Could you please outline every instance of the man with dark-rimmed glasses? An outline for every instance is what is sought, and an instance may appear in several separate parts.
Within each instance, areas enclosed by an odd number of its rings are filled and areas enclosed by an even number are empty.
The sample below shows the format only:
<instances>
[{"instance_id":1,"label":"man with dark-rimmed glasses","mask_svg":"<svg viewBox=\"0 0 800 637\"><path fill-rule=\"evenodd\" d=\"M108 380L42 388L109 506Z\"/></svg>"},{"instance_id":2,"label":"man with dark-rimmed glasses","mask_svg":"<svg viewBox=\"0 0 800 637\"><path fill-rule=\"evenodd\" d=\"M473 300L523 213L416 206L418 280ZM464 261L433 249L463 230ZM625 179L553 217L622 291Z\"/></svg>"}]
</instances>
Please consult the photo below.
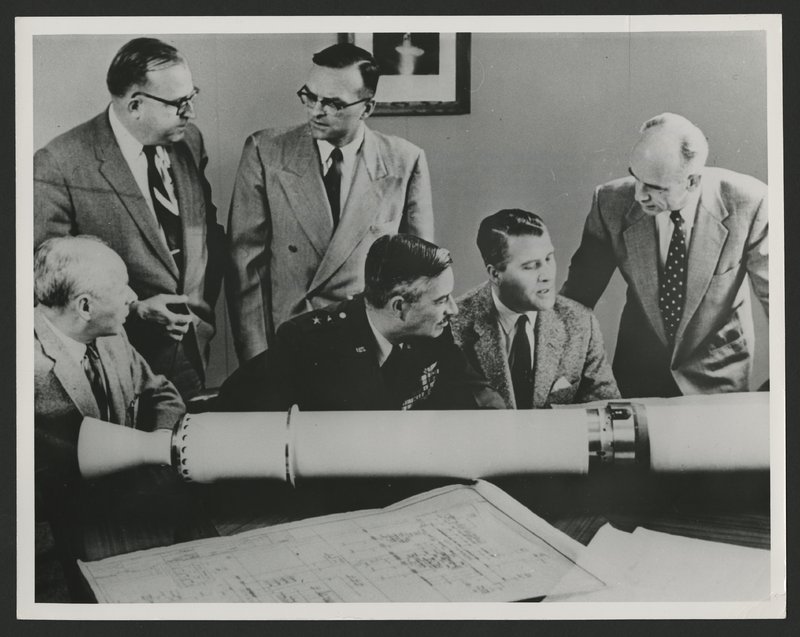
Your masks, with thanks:
<instances>
[{"instance_id":1,"label":"man with dark-rimmed glasses","mask_svg":"<svg viewBox=\"0 0 800 637\"><path fill-rule=\"evenodd\" d=\"M123 45L110 64L106 80L112 103L100 115L54 139L34 156L34 196L35 246L52 236L92 234L100 237L123 258L130 275L130 285L140 299L133 304L126 328L130 341L156 372L168 376L186 400L203 390L209 342L214 333L214 307L221 285L224 232L217 219L204 169L207 161L201 133L190 121L195 118L195 104L198 93L185 57L170 44L151 38L136 38Z\"/></svg>"},{"instance_id":2,"label":"man with dark-rimmed glasses","mask_svg":"<svg viewBox=\"0 0 800 637\"><path fill-rule=\"evenodd\" d=\"M316 53L308 77L297 93L309 121L288 130L262 130L247 138L235 183L229 217L230 257L226 288L234 338L240 362L245 362L271 347L277 327L289 318L359 293L363 287L363 264L369 247L378 236L400 231L431 240L434 232L429 173L423 150L405 140L371 131L363 122L374 112L379 70L370 52L350 44L340 43Z\"/></svg>"}]
</instances>

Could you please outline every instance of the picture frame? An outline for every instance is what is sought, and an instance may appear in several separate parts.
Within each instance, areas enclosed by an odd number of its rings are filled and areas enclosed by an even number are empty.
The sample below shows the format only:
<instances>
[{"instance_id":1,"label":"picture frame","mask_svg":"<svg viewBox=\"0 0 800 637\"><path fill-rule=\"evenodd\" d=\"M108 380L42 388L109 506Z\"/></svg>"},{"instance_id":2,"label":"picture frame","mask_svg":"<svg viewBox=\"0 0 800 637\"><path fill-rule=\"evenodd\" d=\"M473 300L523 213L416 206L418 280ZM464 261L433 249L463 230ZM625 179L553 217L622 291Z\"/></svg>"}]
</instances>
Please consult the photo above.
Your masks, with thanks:
<instances>
[{"instance_id":1,"label":"picture frame","mask_svg":"<svg viewBox=\"0 0 800 637\"><path fill-rule=\"evenodd\" d=\"M471 33L339 33L339 42L349 42L368 50L373 54L381 67L381 77L376 95L376 107L374 115L380 116L415 115L454 115L470 113L470 77Z\"/></svg>"}]
</instances>

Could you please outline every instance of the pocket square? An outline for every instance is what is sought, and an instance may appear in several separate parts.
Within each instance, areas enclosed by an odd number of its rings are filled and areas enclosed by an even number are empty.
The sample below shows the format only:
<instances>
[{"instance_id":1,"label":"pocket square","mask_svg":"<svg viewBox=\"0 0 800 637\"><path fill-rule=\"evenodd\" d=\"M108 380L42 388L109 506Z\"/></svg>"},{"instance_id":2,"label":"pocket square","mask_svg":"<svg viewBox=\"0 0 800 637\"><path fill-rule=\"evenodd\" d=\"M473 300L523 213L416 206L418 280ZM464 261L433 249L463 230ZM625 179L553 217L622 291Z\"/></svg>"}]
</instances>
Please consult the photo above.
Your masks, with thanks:
<instances>
[{"instance_id":1,"label":"pocket square","mask_svg":"<svg viewBox=\"0 0 800 637\"><path fill-rule=\"evenodd\" d=\"M562 376L557 379L554 383L551 389L551 393L565 389L571 388L571 384L566 378Z\"/></svg>"}]
</instances>

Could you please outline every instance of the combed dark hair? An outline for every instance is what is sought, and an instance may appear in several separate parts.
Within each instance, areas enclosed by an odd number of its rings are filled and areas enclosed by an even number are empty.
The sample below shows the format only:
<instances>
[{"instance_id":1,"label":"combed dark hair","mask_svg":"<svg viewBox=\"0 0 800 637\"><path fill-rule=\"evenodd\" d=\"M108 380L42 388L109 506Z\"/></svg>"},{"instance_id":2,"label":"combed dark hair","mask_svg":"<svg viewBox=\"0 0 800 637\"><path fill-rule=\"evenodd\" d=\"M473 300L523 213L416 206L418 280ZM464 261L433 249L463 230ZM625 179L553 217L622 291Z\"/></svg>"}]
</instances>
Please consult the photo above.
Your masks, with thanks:
<instances>
[{"instance_id":1,"label":"combed dark hair","mask_svg":"<svg viewBox=\"0 0 800 637\"><path fill-rule=\"evenodd\" d=\"M108 280L108 262L99 264L95 253L87 248L87 243L103 246L111 255L117 255L100 238L90 235L80 235L75 237L71 236L49 238L40 244L34 254L34 297L36 302L52 308L64 308L75 297L85 292L93 293L99 290Z\"/></svg>"},{"instance_id":2,"label":"combed dark hair","mask_svg":"<svg viewBox=\"0 0 800 637\"><path fill-rule=\"evenodd\" d=\"M363 80L366 95L362 93L362 97L373 97L376 91L380 74L379 68L373 56L367 51L351 43L337 43L313 55L312 62L319 66L337 69L345 68L357 64Z\"/></svg>"},{"instance_id":3,"label":"combed dark hair","mask_svg":"<svg viewBox=\"0 0 800 637\"><path fill-rule=\"evenodd\" d=\"M114 96L123 97L131 86L146 84L146 76L149 71L184 63L185 59L176 48L155 38L143 38L134 39L125 44L116 54L108 70L106 81L109 92Z\"/></svg>"},{"instance_id":4,"label":"combed dark hair","mask_svg":"<svg viewBox=\"0 0 800 637\"><path fill-rule=\"evenodd\" d=\"M499 270L504 270L508 257L508 236L543 236L547 231L546 225L540 216L532 212L519 209L504 209L484 218L480 224L477 237L477 245L485 264L493 266Z\"/></svg>"},{"instance_id":5,"label":"combed dark hair","mask_svg":"<svg viewBox=\"0 0 800 637\"><path fill-rule=\"evenodd\" d=\"M399 295L409 302L416 302L432 280L453 264L449 251L423 239L409 234L382 235L373 243L368 252L365 263L365 298L373 307L384 308L392 296Z\"/></svg>"}]
</instances>

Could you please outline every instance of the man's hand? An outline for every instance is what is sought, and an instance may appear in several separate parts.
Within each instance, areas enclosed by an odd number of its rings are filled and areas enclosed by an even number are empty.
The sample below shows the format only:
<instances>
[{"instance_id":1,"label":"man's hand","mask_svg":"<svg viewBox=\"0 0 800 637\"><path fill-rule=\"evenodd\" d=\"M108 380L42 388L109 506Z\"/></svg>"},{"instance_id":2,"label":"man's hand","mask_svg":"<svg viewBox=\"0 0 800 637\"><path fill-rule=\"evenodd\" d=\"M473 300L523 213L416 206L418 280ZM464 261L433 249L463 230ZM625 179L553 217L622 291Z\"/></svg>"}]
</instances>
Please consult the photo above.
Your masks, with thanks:
<instances>
[{"instance_id":1,"label":"man's hand","mask_svg":"<svg viewBox=\"0 0 800 637\"><path fill-rule=\"evenodd\" d=\"M189 301L187 295L159 294L147 299L134 302L131 309L141 320L163 325L169 337L176 341L180 341L187 332L192 321L191 314L182 314L171 311L167 306L174 304L185 304Z\"/></svg>"}]
</instances>

